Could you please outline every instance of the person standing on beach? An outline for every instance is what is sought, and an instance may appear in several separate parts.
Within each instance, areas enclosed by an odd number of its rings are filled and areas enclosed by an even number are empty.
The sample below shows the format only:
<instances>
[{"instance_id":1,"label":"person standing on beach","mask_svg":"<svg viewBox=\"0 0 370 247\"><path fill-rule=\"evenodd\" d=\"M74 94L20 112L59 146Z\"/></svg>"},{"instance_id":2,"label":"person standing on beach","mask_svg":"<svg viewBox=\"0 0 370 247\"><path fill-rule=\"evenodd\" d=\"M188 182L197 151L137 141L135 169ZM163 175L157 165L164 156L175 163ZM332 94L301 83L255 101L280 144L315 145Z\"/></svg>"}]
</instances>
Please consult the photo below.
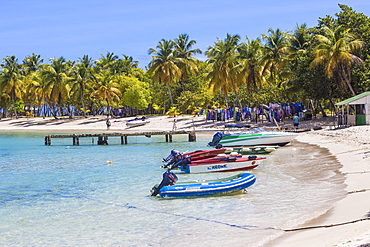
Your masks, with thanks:
<instances>
[{"instance_id":1,"label":"person standing on beach","mask_svg":"<svg viewBox=\"0 0 370 247\"><path fill-rule=\"evenodd\" d=\"M173 131L177 130L177 126L176 123L177 125L177 120L175 119L174 119L172 131Z\"/></svg>"},{"instance_id":2,"label":"person standing on beach","mask_svg":"<svg viewBox=\"0 0 370 247\"><path fill-rule=\"evenodd\" d=\"M111 125L111 123L108 117L106 121L107 130L109 130Z\"/></svg>"},{"instance_id":3,"label":"person standing on beach","mask_svg":"<svg viewBox=\"0 0 370 247\"><path fill-rule=\"evenodd\" d=\"M298 114L295 114L293 118L294 127L297 127L298 129L299 123L299 118Z\"/></svg>"}]
</instances>

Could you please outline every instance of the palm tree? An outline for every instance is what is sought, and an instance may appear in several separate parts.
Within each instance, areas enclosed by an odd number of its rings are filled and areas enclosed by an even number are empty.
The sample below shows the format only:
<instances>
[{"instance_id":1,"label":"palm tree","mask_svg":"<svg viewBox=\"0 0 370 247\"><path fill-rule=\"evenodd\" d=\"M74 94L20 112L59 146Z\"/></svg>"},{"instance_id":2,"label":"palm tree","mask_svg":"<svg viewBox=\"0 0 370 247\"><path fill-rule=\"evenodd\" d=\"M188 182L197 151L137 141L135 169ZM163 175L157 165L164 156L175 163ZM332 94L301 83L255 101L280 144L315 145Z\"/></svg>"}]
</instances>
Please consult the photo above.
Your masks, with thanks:
<instances>
[{"instance_id":1,"label":"palm tree","mask_svg":"<svg viewBox=\"0 0 370 247\"><path fill-rule=\"evenodd\" d=\"M238 99L241 108L241 104L237 94L236 75L231 73L232 69L236 65L237 49L238 43L240 39L239 35L232 35L228 34L224 41L219 39L215 43L213 47L209 47L206 54L209 58L207 61L212 67L211 71L208 75L208 79L210 80L210 84L214 86L213 87L214 92L217 92L219 90L224 94L226 106L228 106L227 101L227 96L230 89L233 89Z\"/></svg>"},{"instance_id":2,"label":"palm tree","mask_svg":"<svg viewBox=\"0 0 370 247\"><path fill-rule=\"evenodd\" d=\"M40 55L37 55L33 53L32 54L28 56L23 60L23 64L25 68L26 74L30 74L31 73L39 70L40 66L43 62L43 60Z\"/></svg>"},{"instance_id":3,"label":"palm tree","mask_svg":"<svg viewBox=\"0 0 370 247\"><path fill-rule=\"evenodd\" d=\"M69 99L70 87L68 83L71 78L71 74L72 62L68 61L68 63L62 56L58 59L54 58L50 59L51 64L47 64L41 73L43 77L47 82L46 87L51 89L49 98L54 104L58 104L58 108L60 112L61 106L65 106L65 102ZM65 108L68 113L70 118L72 118L70 113L69 108ZM57 118L54 112L54 117Z\"/></svg>"},{"instance_id":4,"label":"palm tree","mask_svg":"<svg viewBox=\"0 0 370 247\"><path fill-rule=\"evenodd\" d=\"M323 34L314 35L319 43L315 48L313 54L315 58L311 63L309 67L313 68L321 64L325 66L325 73L328 78L334 78L334 81L340 86L344 88L346 85L353 95L356 95L351 85L351 64L363 64L363 62L360 58L353 54L353 52L361 48L364 44L364 42L357 39L349 32L349 29L344 29L341 25L333 30L325 26L322 28Z\"/></svg>"},{"instance_id":5,"label":"palm tree","mask_svg":"<svg viewBox=\"0 0 370 247\"><path fill-rule=\"evenodd\" d=\"M73 84L72 83L71 93L75 92L79 92L79 95L83 111L83 116L86 117L86 111L84 99L84 94L86 87L93 79L92 67L94 63L92 59L87 55L85 55L81 58L79 58L78 62L74 68L73 76L75 80Z\"/></svg>"},{"instance_id":6,"label":"palm tree","mask_svg":"<svg viewBox=\"0 0 370 247\"><path fill-rule=\"evenodd\" d=\"M113 53L107 52L107 55L101 55L101 57L97 62L97 68L105 70L109 68L118 58L118 56Z\"/></svg>"},{"instance_id":7,"label":"palm tree","mask_svg":"<svg viewBox=\"0 0 370 247\"><path fill-rule=\"evenodd\" d=\"M238 71L238 81L241 83L246 83L248 88L252 91L258 91L258 89L262 87L262 85L266 83L266 80L262 73L264 68L262 58L262 45L260 39L252 40L246 37L247 41L246 43L241 43L238 47L238 53L237 58L239 62L237 64L233 69Z\"/></svg>"},{"instance_id":8,"label":"palm tree","mask_svg":"<svg viewBox=\"0 0 370 247\"><path fill-rule=\"evenodd\" d=\"M14 56L9 57L9 56L3 59L3 64L1 64L2 70L1 76L0 79L0 90L10 95L12 103L12 107L14 112L15 117L18 118L17 110L16 107L15 102L16 104L16 99L21 99L22 95L21 90L22 92L22 75L21 66L22 65L18 64L18 59Z\"/></svg>"},{"instance_id":9,"label":"palm tree","mask_svg":"<svg viewBox=\"0 0 370 247\"><path fill-rule=\"evenodd\" d=\"M36 107L41 107L41 113L43 118L45 118L46 114L45 113L48 99L50 92L50 88L48 88L48 84L47 82L42 76L41 72L35 72L29 76L32 78L32 84L30 90L36 103Z\"/></svg>"},{"instance_id":10,"label":"palm tree","mask_svg":"<svg viewBox=\"0 0 370 247\"><path fill-rule=\"evenodd\" d=\"M172 108L174 105L170 87L170 84L180 79L181 77L181 70L178 65L181 63L181 58L177 58L174 54L174 41L162 39L158 44L157 49L149 48L149 55L152 55L152 60L149 64L149 68L148 73L153 73L153 80L161 83L165 83L167 86L171 104Z\"/></svg>"},{"instance_id":11,"label":"palm tree","mask_svg":"<svg viewBox=\"0 0 370 247\"><path fill-rule=\"evenodd\" d=\"M287 65L289 61L289 56L293 50L292 49L287 38L287 35L279 29L275 31L269 28L269 36L265 35L262 35L263 40L265 41L265 45L263 46L264 54L263 60L265 63L265 70L268 70L270 74L270 82L276 82L281 83L287 75Z\"/></svg>"},{"instance_id":12,"label":"palm tree","mask_svg":"<svg viewBox=\"0 0 370 247\"><path fill-rule=\"evenodd\" d=\"M300 25L300 27L297 23L296 28L296 30L289 36L290 38L290 42L291 46L295 53L297 53L306 52L309 47L311 39L311 37L307 28L307 25L305 24Z\"/></svg>"},{"instance_id":13,"label":"palm tree","mask_svg":"<svg viewBox=\"0 0 370 247\"><path fill-rule=\"evenodd\" d=\"M118 75L132 76L135 75L134 71L138 66L138 62L133 60L133 57L125 55L123 55L123 59L117 59L111 62L109 67L112 73Z\"/></svg>"},{"instance_id":14,"label":"palm tree","mask_svg":"<svg viewBox=\"0 0 370 247\"><path fill-rule=\"evenodd\" d=\"M187 80L190 73L193 73L197 68L197 59L193 57L193 56L197 54L201 54L203 52L199 49L192 49L192 45L193 47L196 43L196 40L189 40L189 36L186 34L180 34L179 37L174 40L174 45L175 49L174 51L175 57L180 58L178 66L181 70L182 72L180 81L183 82ZM182 82L183 91L185 90Z\"/></svg>"},{"instance_id":15,"label":"palm tree","mask_svg":"<svg viewBox=\"0 0 370 247\"><path fill-rule=\"evenodd\" d=\"M113 103L113 102L115 98L118 102L120 99L118 95L122 92L119 89L119 84L116 79L114 75L113 75L108 71L102 71L96 78L96 83L95 88L97 89L91 93L90 97L96 97L96 98L101 100L105 100L107 104L108 115L106 116L109 117L110 115L110 111L111 111L110 107Z\"/></svg>"}]
</instances>

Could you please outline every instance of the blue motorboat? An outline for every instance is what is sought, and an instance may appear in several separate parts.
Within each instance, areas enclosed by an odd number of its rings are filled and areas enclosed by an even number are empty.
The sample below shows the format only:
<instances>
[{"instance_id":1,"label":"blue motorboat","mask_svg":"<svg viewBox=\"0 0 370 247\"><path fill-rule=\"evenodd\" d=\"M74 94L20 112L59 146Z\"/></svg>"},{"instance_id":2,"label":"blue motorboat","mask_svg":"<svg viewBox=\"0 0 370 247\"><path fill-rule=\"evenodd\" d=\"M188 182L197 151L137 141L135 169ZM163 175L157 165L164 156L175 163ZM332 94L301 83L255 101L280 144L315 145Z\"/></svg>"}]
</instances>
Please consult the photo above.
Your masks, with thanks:
<instances>
[{"instance_id":1,"label":"blue motorboat","mask_svg":"<svg viewBox=\"0 0 370 247\"><path fill-rule=\"evenodd\" d=\"M164 198L169 197L193 197L206 196L218 194L226 194L241 191L249 187L255 183L256 179L255 175L248 173L243 173L233 176L215 180L211 180L187 182L179 183L175 184L177 180L177 177L172 171L168 170L163 174L163 178L162 182L158 185L154 186L152 190L152 196L159 196Z\"/></svg>"}]
</instances>

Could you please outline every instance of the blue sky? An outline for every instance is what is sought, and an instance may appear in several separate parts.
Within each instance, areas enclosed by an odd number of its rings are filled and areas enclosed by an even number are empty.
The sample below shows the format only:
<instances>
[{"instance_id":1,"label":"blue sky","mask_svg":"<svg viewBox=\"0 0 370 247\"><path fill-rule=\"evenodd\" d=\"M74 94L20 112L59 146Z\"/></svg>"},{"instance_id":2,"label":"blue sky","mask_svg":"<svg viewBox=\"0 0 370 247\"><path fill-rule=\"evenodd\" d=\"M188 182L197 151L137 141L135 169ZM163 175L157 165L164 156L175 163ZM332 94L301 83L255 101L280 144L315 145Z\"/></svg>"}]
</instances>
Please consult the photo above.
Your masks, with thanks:
<instances>
[{"instance_id":1,"label":"blue sky","mask_svg":"<svg viewBox=\"0 0 370 247\"><path fill-rule=\"evenodd\" d=\"M319 17L332 16L340 11L337 1L329 0L312 0L308 1L288 0L266 0L262 1L250 0L187 0L183 1L153 0L104 0L0 0L0 59L14 55L21 61L28 55L33 53L41 55L45 62L54 57L58 58L62 56L69 60L76 60L84 55L88 55L96 60L108 52L112 52L120 57L124 54L132 57L139 62L139 67L143 68L152 60L148 54L149 48L155 48L161 39L174 39L183 33L189 34L190 38L198 41L195 47L205 51L208 47L213 45L217 38L224 39L227 33L241 35L243 42L247 35L251 40L267 33L270 28L275 29L279 28L284 31L293 31L296 25L306 23L310 28L316 25ZM356 11L370 16L370 0L345 0L338 3L349 5ZM204 60L204 55L198 57Z\"/></svg>"}]
</instances>

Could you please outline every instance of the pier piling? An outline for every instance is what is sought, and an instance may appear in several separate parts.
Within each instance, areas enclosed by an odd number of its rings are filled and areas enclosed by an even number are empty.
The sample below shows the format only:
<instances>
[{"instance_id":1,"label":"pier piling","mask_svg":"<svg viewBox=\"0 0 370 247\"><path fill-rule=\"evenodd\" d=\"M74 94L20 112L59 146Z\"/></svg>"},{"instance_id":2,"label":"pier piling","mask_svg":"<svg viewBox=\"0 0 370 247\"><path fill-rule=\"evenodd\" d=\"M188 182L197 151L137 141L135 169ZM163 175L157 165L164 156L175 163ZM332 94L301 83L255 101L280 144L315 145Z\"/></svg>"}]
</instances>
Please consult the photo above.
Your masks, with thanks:
<instances>
[{"instance_id":1,"label":"pier piling","mask_svg":"<svg viewBox=\"0 0 370 247\"><path fill-rule=\"evenodd\" d=\"M187 131L181 130L179 131L165 131L143 132L136 132L114 133L90 134L70 134L48 135L44 137L45 145L51 146L51 138L72 138L72 144L77 146L80 145L80 138L87 137L92 138L92 144L94 144L94 137L98 137L97 145L108 145L108 137L120 137L120 141L122 145L128 144L128 136L145 136L149 138L153 135L165 135L165 142L173 142L173 135L188 134L188 142L196 142L196 136L195 131Z\"/></svg>"}]
</instances>

